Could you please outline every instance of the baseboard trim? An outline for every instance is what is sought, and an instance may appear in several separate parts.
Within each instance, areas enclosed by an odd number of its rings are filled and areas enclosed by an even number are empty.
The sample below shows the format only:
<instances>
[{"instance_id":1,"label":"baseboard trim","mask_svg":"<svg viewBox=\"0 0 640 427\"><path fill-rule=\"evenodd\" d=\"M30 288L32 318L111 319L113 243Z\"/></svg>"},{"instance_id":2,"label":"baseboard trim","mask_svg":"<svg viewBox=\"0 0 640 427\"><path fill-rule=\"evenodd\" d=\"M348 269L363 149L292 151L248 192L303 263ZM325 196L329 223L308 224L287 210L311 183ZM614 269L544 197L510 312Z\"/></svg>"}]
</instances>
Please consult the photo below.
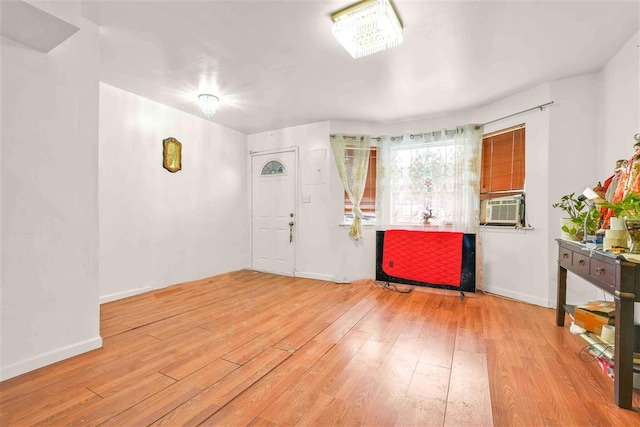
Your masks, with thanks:
<instances>
[{"instance_id":1,"label":"baseboard trim","mask_svg":"<svg viewBox=\"0 0 640 427\"><path fill-rule=\"evenodd\" d=\"M0 382L40 368L60 361L75 356L102 347L102 338L99 336L94 338L44 353L0 368Z\"/></svg>"},{"instance_id":2,"label":"baseboard trim","mask_svg":"<svg viewBox=\"0 0 640 427\"><path fill-rule=\"evenodd\" d=\"M326 281L333 281L333 276L314 273L310 273L297 271L295 273L295 277L305 278Z\"/></svg>"},{"instance_id":3,"label":"baseboard trim","mask_svg":"<svg viewBox=\"0 0 640 427\"><path fill-rule=\"evenodd\" d=\"M147 287L138 288L126 291L110 294L104 296L100 296L99 303L102 304L121 299L137 295L151 291L153 289L149 286L145 286Z\"/></svg>"},{"instance_id":4,"label":"baseboard trim","mask_svg":"<svg viewBox=\"0 0 640 427\"><path fill-rule=\"evenodd\" d=\"M492 294L504 297L531 304L536 305L547 308L551 307L549 299L538 298L533 296L511 291L513 290L499 288L488 286L485 284L483 291Z\"/></svg>"}]
</instances>

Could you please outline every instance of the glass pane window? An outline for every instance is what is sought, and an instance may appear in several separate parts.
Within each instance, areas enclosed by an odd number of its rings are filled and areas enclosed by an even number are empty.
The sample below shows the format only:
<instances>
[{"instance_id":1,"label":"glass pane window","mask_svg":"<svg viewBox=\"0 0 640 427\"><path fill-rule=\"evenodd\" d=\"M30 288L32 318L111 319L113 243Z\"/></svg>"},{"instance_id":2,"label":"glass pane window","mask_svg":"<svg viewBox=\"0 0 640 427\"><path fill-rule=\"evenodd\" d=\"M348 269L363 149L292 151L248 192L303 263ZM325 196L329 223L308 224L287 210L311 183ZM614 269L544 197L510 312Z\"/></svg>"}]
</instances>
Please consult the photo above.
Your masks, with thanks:
<instances>
[{"instance_id":1,"label":"glass pane window","mask_svg":"<svg viewBox=\"0 0 640 427\"><path fill-rule=\"evenodd\" d=\"M277 161L273 160L275 161L270 161L266 163L261 172L261 175L280 175L285 173L285 169L283 164L281 162Z\"/></svg>"},{"instance_id":2,"label":"glass pane window","mask_svg":"<svg viewBox=\"0 0 640 427\"><path fill-rule=\"evenodd\" d=\"M433 143L426 145L403 145L395 147L391 150L389 161L390 223L395 224L423 224L425 212L430 212L435 222L440 223L451 221L450 215L453 210L454 173L453 166L456 154L454 145L445 143Z\"/></svg>"}]
</instances>

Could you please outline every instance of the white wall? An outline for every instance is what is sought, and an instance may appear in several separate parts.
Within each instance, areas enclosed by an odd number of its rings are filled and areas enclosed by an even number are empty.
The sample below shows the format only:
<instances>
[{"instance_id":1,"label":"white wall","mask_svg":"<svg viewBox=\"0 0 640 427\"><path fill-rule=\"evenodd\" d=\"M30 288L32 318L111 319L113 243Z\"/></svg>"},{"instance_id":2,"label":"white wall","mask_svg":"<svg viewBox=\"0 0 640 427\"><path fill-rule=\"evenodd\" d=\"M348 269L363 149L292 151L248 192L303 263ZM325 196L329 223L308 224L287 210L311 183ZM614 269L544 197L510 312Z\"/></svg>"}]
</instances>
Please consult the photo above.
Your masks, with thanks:
<instances>
[{"instance_id":1,"label":"white wall","mask_svg":"<svg viewBox=\"0 0 640 427\"><path fill-rule=\"evenodd\" d=\"M246 135L105 84L100 83L100 162L99 166L100 240L100 299L105 302L146 291L248 267L247 188L247 139ZM173 137L182 143L182 170L172 173L162 167L163 138Z\"/></svg>"},{"instance_id":2,"label":"white wall","mask_svg":"<svg viewBox=\"0 0 640 427\"><path fill-rule=\"evenodd\" d=\"M329 156L329 179L312 190L319 198L313 198L308 206L298 205L314 213L301 226L301 234L307 227L315 229L312 235L300 242L298 250L303 261L298 266L304 274L344 282L375 275L375 227L365 227L363 241L355 242L347 237L347 229L339 226L342 208L342 189L328 143L328 133L365 133L373 135L413 133L449 128L462 123L483 123L551 101L552 106L487 125L484 131L489 132L522 123L526 123L527 190L527 222L533 230L518 230L486 227L481 230L479 242L482 246L482 260L485 290L543 306L556 306L557 244L554 239L560 236L559 220L563 213L550 206L564 194L581 191L607 178L615 159L628 157L631 151L624 155L615 143L611 149L608 135L626 135L631 139L638 120L638 59L636 34L602 72L572 77L540 85L484 107L443 116L395 123L379 124L331 121L328 129L325 123L302 126L249 136L250 149L268 149L292 145L300 145L301 166L305 164L305 153L311 150L308 146L326 148ZM568 301L574 303L603 297L596 288L570 274L569 280ZM326 226L325 238L316 230ZM603 151L615 152L603 157Z\"/></svg>"},{"instance_id":3,"label":"white wall","mask_svg":"<svg viewBox=\"0 0 640 427\"><path fill-rule=\"evenodd\" d=\"M597 90L599 77L596 73L554 81L524 92L478 110L477 117L479 122L488 121L495 117L522 110L551 101L555 103L542 111L536 110L489 125L484 131L488 132L522 123L526 123L526 200L527 224L532 226L534 230L512 231L485 228L481 233L483 248L485 290L498 294L544 306L554 306L556 299L556 276L557 244L554 240L560 236L560 220L562 212L550 206L564 195L573 192L580 193L588 186L593 187L599 179L596 174L597 154ZM580 284L574 286L570 277L568 300L573 303L583 302L585 298L595 298L593 287Z\"/></svg>"},{"instance_id":4,"label":"white wall","mask_svg":"<svg viewBox=\"0 0 640 427\"><path fill-rule=\"evenodd\" d=\"M543 111L536 110L490 124L484 128L487 133L524 123L526 127L526 180L525 184L526 196L526 222L534 230L520 230L486 227L481 229L480 240L482 247L482 258L484 287L486 291L541 305L548 305L546 272L548 267L545 256L548 236L547 202L549 121L552 108L547 108ZM552 101L550 84L544 84L477 110L474 122L484 123Z\"/></svg>"},{"instance_id":5,"label":"white wall","mask_svg":"<svg viewBox=\"0 0 640 427\"><path fill-rule=\"evenodd\" d=\"M335 208L335 200L329 190L330 179L333 174L330 168L331 151L328 144L329 122L320 122L250 135L248 139L249 151L256 152L292 147L298 147L299 183L297 206L298 217L296 223L296 276L315 278L323 280L333 280L332 232L337 228L336 222L332 220L332 212ZM308 203L301 202L304 197L308 198ZM250 194L250 183L247 189Z\"/></svg>"},{"instance_id":6,"label":"white wall","mask_svg":"<svg viewBox=\"0 0 640 427\"><path fill-rule=\"evenodd\" d=\"M311 124L249 135L249 151L257 152L295 146L299 148L300 181L298 211L296 257L296 276L343 282L349 282L356 279L373 277L375 270L375 227L364 226L364 238L356 242L348 236L349 227L341 224L343 217L343 189L335 164L329 141L329 134L343 132L371 134L376 125L368 123L331 121ZM301 201L308 196L308 204Z\"/></svg>"},{"instance_id":7,"label":"white wall","mask_svg":"<svg viewBox=\"0 0 640 427\"><path fill-rule=\"evenodd\" d=\"M640 45L640 32L637 32L608 63L600 74L599 96L600 100L599 121L600 125L598 135L599 139L598 164L598 176L603 178L611 175L616 159L629 159L633 154L634 135L640 132L640 55L638 45Z\"/></svg>"},{"instance_id":8,"label":"white wall","mask_svg":"<svg viewBox=\"0 0 640 427\"><path fill-rule=\"evenodd\" d=\"M8 378L100 346L98 290L98 108L99 34L96 25L80 17L78 2L68 3L59 8L66 13L59 17L82 29L48 53L41 53L2 37L2 155L1 176L2 222L1 226L2 272L0 379Z\"/></svg>"}]
</instances>

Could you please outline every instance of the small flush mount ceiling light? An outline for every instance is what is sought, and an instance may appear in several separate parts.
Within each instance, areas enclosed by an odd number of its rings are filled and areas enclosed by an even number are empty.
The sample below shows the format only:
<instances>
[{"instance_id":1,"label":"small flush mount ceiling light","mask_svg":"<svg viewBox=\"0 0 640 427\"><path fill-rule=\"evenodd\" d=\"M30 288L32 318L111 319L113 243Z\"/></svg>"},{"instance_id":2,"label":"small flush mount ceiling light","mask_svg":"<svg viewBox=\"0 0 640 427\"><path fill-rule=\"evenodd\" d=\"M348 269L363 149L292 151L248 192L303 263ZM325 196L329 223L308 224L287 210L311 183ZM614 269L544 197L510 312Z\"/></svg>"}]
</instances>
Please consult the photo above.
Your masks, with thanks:
<instances>
[{"instance_id":1,"label":"small flush mount ceiling light","mask_svg":"<svg viewBox=\"0 0 640 427\"><path fill-rule=\"evenodd\" d=\"M219 102L219 98L217 96L210 94L200 94L198 97L200 105L202 112L207 119L210 119L213 115Z\"/></svg>"},{"instance_id":2,"label":"small flush mount ceiling light","mask_svg":"<svg viewBox=\"0 0 640 427\"><path fill-rule=\"evenodd\" d=\"M330 15L333 22L333 34L353 58L359 58L402 44L403 40L402 25L389 0L364 0Z\"/></svg>"}]
</instances>

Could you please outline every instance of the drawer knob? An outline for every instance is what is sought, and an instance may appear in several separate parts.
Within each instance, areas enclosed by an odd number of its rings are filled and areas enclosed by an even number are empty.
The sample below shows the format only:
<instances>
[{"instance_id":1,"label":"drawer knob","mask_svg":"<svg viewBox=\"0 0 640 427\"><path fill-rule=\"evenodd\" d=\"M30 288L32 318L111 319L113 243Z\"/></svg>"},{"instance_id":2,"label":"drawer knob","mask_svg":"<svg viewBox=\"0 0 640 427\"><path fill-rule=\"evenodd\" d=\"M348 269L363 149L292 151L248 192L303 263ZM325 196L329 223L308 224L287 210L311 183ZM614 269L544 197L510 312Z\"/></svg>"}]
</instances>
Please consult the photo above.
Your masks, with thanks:
<instances>
[{"instance_id":1,"label":"drawer knob","mask_svg":"<svg viewBox=\"0 0 640 427\"><path fill-rule=\"evenodd\" d=\"M578 261L578 265L584 265L585 263L586 262L582 259L581 259L579 260Z\"/></svg>"},{"instance_id":2,"label":"drawer knob","mask_svg":"<svg viewBox=\"0 0 640 427\"><path fill-rule=\"evenodd\" d=\"M605 269L601 267L597 267L599 268L596 268L596 274L599 275L603 275L605 271Z\"/></svg>"},{"instance_id":3,"label":"drawer knob","mask_svg":"<svg viewBox=\"0 0 640 427\"><path fill-rule=\"evenodd\" d=\"M569 254L567 253L563 253L562 255L564 259L565 259L569 258Z\"/></svg>"}]
</instances>

